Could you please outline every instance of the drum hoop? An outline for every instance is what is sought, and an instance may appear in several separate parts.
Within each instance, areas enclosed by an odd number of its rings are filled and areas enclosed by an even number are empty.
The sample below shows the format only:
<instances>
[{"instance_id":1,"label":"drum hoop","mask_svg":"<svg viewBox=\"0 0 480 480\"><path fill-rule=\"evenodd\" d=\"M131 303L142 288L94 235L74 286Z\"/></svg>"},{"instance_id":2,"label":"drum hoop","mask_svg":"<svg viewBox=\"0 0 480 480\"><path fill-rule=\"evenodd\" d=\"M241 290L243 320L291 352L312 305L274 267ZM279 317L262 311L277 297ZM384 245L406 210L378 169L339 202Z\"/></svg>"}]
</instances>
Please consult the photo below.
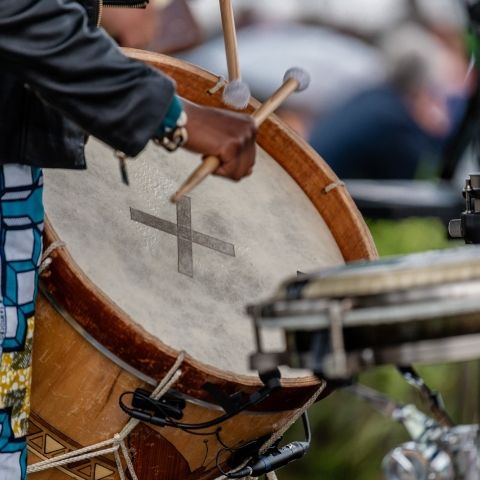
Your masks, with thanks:
<instances>
[{"instance_id":1,"label":"drum hoop","mask_svg":"<svg viewBox=\"0 0 480 480\"><path fill-rule=\"evenodd\" d=\"M432 364L442 362L457 362L474 360L478 358L478 351L480 344L480 332L465 335L451 336L435 339L430 339L417 342L406 342L388 346L366 347L362 349L349 350L345 352L348 371L352 374L356 374L371 368L386 365L409 366L413 364ZM286 354L287 364L296 365L314 370L318 370L320 366L316 355L311 351L300 353L294 351Z\"/></svg>"},{"instance_id":2,"label":"drum hoop","mask_svg":"<svg viewBox=\"0 0 480 480\"><path fill-rule=\"evenodd\" d=\"M434 285L414 290L405 290L395 291L368 296L347 297L351 302L351 308L343 313L343 323L345 329L363 326L378 326L388 324L424 320L449 315L480 312L480 279L472 281ZM329 310L334 303L343 300L338 298L322 298L318 299L283 300L270 303L265 303L253 308L256 313L256 324L262 328L293 330L318 330L330 328L330 321ZM268 313L262 314L265 309Z\"/></svg>"},{"instance_id":3,"label":"drum hoop","mask_svg":"<svg viewBox=\"0 0 480 480\"><path fill-rule=\"evenodd\" d=\"M375 359L375 365L401 365L408 366L412 364L431 364L441 362L457 362L474 360L478 358L478 349L480 345L480 334L465 335L450 337L446 337L439 339L426 340L419 342L411 342L384 348L376 348L372 349L372 353ZM360 364L365 363L365 352L347 352L347 356L349 360Z\"/></svg>"},{"instance_id":4,"label":"drum hoop","mask_svg":"<svg viewBox=\"0 0 480 480\"><path fill-rule=\"evenodd\" d=\"M44 288L55 300L94 339L119 358L147 376L159 381L176 358L177 352L138 325L96 286L90 280L81 270L65 248L53 253L53 261L48 274L42 280ZM336 188L330 186L339 184L337 177L315 152L291 130L275 118L269 118L260 129L257 138L258 144L281 165L307 195L326 223L339 247L345 261L376 258L377 252L367 227L348 193L342 187ZM131 49L126 49L126 53L132 58L146 62L155 67L160 68L177 82L179 94L199 103L222 107L222 92L211 95L207 91L217 83L217 77L197 67L163 55ZM201 362L187 355L182 378L177 388L184 393L201 400L209 399L201 387L207 382L215 383L228 393L233 393L240 388L246 392L252 392L261 384L257 378L224 371ZM278 411L297 408L308 400L322 383L317 377L284 379L282 392L274 395L261 406L261 410ZM46 218L45 227L45 246L52 243L59 238L51 224ZM252 99L248 111L253 111L260 104ZM343 213L339 222L339 211Z\"/></svg>"},{"instance_id":5,"label":"drum hoop","mask_svg":"<svg viewBox=\"0 0 480 480\"><path fill-rule=\"evenodd\" d=\"M439 285L450 282L463 282L480 277L480 264L471 264L465 263L460 269L457 265L437 266L421 269L410 268L392 273L386 272L365 276L363 280L359 275L350 277L341 277L322 282L322 280L312 282L306 286L302 292L302 297L307 298L371 295L406 289L411 289Z\"/></svg>"},{"instance_id":6,"label":"drum hoop","mask_svg":"<svg viewBox=\"0 0 480 480\"><path fill-rule=\"evenodd\" d=\"M344 312L344 329L359 327L377 327L392 324L403 324L411 322L426 321L443 317L451 317L464 314L473 314L480 311L480 298L458 299L444 301L440 305L429 302L423 302L407 305L394 305L378 307L372 307ZM257 319L256 324L259 328L280 329L288 331L317 331L330 329L330 318L328 312L320 312L294 316L289 315L273 318Z\"/></svg>"}]
</instances>

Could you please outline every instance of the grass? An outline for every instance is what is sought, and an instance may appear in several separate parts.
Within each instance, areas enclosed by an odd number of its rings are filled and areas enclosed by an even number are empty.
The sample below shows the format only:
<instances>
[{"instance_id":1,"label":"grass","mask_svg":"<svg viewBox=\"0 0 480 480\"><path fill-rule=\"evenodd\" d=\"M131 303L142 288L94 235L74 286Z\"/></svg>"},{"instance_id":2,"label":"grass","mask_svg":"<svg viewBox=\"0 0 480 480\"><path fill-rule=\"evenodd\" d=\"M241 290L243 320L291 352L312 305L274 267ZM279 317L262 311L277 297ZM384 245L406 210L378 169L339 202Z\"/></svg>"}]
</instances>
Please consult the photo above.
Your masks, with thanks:
<instances>
[{"instance_id":1,"label":"grass","mask_svg":"<svg viewBox=\"0 0 480 480\"><path fill-rule=\"evenodd\" d=\"M407 254L421 251L446 248L462 244L462 242L448 240L446 229L440 220L433 218L413 218L399 221L389 220L371 220L366 222L376 243L380 256L403 254Z\"/></svg>"}]
</instances>

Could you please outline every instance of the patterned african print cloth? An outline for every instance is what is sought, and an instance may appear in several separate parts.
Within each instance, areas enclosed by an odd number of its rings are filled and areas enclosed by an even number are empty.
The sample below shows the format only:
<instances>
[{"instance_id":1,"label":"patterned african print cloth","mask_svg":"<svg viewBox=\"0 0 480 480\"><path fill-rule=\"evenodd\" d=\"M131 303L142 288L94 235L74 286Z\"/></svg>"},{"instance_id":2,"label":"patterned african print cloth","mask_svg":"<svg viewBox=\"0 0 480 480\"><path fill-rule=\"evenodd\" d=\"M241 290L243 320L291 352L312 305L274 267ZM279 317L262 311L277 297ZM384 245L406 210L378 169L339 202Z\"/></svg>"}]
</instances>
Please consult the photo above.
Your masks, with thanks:
<instances>
[{"instance_id":1,"label":"patterned african print cloth","mask_svg":"<svg viewBox=\"0 0 480 480\"><path fill-rule=\"evenodd\" d=\"M27 166L11 164L0 167L0 247L1 270L0 337L1 342L0 357L0 480L26 480L26 438L30 405L31 361L35 300L37 292L38 268L41 259L43 222L44 218L42 197L43 189L43 177L40 169Z\"/></svg>"}]
</instances>

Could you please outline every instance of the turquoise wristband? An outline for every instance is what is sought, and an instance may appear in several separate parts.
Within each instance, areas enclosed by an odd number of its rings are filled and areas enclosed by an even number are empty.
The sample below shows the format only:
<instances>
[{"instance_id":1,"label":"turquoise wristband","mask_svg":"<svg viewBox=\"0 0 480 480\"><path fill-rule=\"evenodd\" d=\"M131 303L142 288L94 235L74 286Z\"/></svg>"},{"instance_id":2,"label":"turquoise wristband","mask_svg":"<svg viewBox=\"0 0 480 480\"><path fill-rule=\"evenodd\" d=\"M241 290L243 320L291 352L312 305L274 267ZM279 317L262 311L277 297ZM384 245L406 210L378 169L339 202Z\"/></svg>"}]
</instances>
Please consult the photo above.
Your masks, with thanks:
<instances>
[{"instance_id":1,"label":"turquoise wristband","mask_svg":"<svg viewBox=\"0 0 480 480\"><path fill-rule=\"evenodd\" d=\"M168 110L163 120L162 124L155 134L152 140L158 145L164 147L167 151L172 152L185 145L188 141L188 132L186 127L187 121L187 116L183 109L183 104L178 96L174 95Z\"/></svg>"},{"instance_id":2,"label":"turquoise wristband","mask_svg":"<svg viewBox=\"0 0 480 480\"><path fill-rule=\"evenodd\" d=\"M157 130L156 135L158 137L163 137L167 130L171 130L177 127L177 123L183 110L183 106L180 99L177 95L173 95L172 101L159 129Z\"/></svg>"}]
</instances>

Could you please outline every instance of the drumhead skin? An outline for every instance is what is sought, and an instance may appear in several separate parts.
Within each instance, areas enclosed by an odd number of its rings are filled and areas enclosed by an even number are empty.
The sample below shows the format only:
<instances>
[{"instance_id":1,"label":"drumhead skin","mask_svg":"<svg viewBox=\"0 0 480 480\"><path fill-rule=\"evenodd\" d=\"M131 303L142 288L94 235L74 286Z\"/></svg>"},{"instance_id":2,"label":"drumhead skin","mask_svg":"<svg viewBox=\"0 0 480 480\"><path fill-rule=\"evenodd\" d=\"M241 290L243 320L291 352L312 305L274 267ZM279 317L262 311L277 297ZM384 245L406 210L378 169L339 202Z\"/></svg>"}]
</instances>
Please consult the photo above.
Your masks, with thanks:
<instances>
[{"instance_id":1,"label":"drumhead skin","mask_svg":"<svg viewBox=\"0 0 480 480\"><path fill-rule=\"evenodd\" d=\"M87 149L88 170L83 172L52 170L46 172L45 206L50 221L75 261L92 282L134 321L170 347L187 352L196 359L225 371L248 374L248 356L255 347L250 321L244 312L247 302L260 300L272 294L274 285L293 273L310 270L313 265L329 267L343 262L343 258L331 233L306 196L276 162L263 151L259 150L254 175L237 184L211 177L176 207L168 200L181 182L198 163L199 157L183 151L171 155L153 144L129 165L130 187L120 185L117 162L109 149L91 140Z\"/></svg>"},{"instance_id":2,"label":"drumhead skin","mask_svg":"<svg viewBox=\"0 0 480 480\"><path fill-rule=\"evenodd\" d=\"M191 218L191 234L210 237L192 240L192 264L182 267L187 274L179 272L177 236L168 230L178 226L175 208L168 204L167 198L199 162L184 152L170 157L154 147L149 147L143 156L129 163L132 187L126 188L119 181L118 167L110 151L94 142L89 146L88 172L46 172L47 243L66 235L67 248L58 250L45 286L52 296L83 328L108 350L148 376L159 379L177 353L171 347L192 349L203 364L200 369L238 380L246 370L246 362L229 352L238 342L245 359L253 348L247 318L242 312L243 306L272 292L277 280L296 272L376 256L376 249L362 218L341 183L320 158L290 130L272 117L259 129L258 144L266 153L260 152L257 170L251 178L237 184L212 178L192 192L190 201L181 215L184 222ZM212 96L208 91L218 80L198 68L160 55L130 50L129 53L160 68L176 80L180 94L196 102L221 107L221 92ZM127 341L111 332L131 332ZM198 377L190 385L195 393L202 380ZM213 329L208 325L212 316L216 318ZM246 384L259 384L252 376ZM254 110L258 104L252 101L249 110ZM227 370L234 370L235 376L226 375ZM189 252L179 257L188 260ZM147 298L153 294L164 298ZM314 378L306 383L315 384Z\"/></svg>"}]
</instances>

